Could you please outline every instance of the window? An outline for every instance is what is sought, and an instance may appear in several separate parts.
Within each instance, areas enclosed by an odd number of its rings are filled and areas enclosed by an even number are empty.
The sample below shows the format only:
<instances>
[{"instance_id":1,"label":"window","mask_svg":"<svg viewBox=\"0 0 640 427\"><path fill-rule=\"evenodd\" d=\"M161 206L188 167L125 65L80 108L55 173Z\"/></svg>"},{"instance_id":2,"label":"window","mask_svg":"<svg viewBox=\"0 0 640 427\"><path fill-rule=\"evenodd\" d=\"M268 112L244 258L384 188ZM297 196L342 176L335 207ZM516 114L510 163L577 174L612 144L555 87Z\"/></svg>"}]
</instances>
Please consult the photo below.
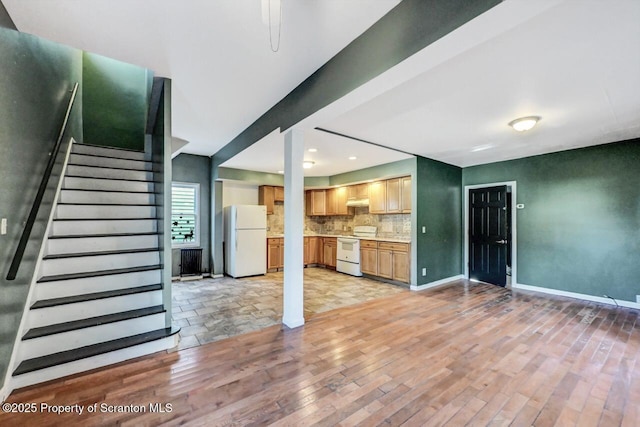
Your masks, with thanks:
<instances>
[{"instance_id":1,"label":"window","mask_svg":"<svg viewBox=\"0 0 640 427\"><path fill-rule=\"evenodd\" d=\"M199 246L199 184L189 183L182 183L172 182L172 204L171 233L172 247L195 246Z\"/></svg>"}]
</instances>

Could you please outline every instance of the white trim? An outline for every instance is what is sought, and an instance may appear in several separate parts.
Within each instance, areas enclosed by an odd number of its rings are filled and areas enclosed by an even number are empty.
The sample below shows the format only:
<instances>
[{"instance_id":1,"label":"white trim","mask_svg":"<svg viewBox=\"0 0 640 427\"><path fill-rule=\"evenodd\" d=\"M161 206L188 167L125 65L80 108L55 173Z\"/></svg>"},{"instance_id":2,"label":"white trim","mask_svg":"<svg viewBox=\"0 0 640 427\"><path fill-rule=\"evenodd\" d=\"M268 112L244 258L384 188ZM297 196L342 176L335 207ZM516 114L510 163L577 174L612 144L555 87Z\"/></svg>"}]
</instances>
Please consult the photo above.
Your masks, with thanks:
<instances>
[{"instance_id":1,"label":"white trim","mask_svg":"<svg viewBox=\"0 0 640 427\"><path fill-rule=\"evenodd\" d=\"M76 142L72 136L69 142L59 180L56 190L47 224L32 277L25 305L14 343L5 378L2 393L11 393L14 389L13 378L12 374L15 368L18 364L17 360L20 353L19 349L24 331L28 323L27 320L29 312L35 292L36 284L43 260L44 254L47 247L48 237L50 233L53 219L56 214L57 206L66 173L68 163L73 146ZM5 397L1 394L0 397ZM1 402L5 399L0 399Z\"/></svg>"},{"instance_id":2,"label":"white trim","mask_svg":"<svg viewBox=\"0 0 640 427\"><path fill-rule=\"evenodd\" d=\"M179 243L172 240L171 249L194 248L200 248L200 242L201 219L200 214L200 183L171 181L171 187L173 191L173 186L187 188L193 188L195 192L194 199L194 219L195 223L194 232L194 241ZM173 217L173 201L172 199L171 212L171 217Z\"/></svg>"},{"instance_id":3,"label":"white trim","mask_svg":"<svg viewBox=\"0 0 640 427\"><path fill-rule=\"evenodd\" d=\"M466 277L463 275L456 275L425 284L421 285L411 285L410 288L411 291L421 291L423 290L441 286L455 281L464 279Z\"/></svg>"},{"instance_id":4,"label":"white trim","mask_svg":"<svg viewBox=\"0 0 640 427\"><path fill-rule=\"evenodd\" d=\"M466 185L464 189L464 199L463 203L464 215L464 278L469 278L469 220L468 213L469 189L489 187L504 185L511 187L512 198L511 209L512 214L511 217L511 249L512 247L511 283L517 283L517 200L517 181L506 181L500 182Z\"/></svg>"},{"instance_id":5,"label":"white trim","mask_svg":"<svg viewBox=\"0 0 640 427\"><path fill-rule=\"evenodd\" d=\"M5 384L6 385L1 388L0 389L0 403L4 403L9 396L11 392L12 391L10 387Z\"/></svg>"},{"instance_id":6,"label":"white trim","mask_svg":"<svg viewBox=\"0 0 640 427\"><path fill-rule=\"evenodd\" d=\"M520 284L517 283L512 285L512 289L517 289L542 293L578 299L616 306L615 303L609 298L602 297L560 290L535 286ZM619 306L629 308L640 309L640 303L636 303L629 301L616 299Z\"/></svg>"}]
</instances>

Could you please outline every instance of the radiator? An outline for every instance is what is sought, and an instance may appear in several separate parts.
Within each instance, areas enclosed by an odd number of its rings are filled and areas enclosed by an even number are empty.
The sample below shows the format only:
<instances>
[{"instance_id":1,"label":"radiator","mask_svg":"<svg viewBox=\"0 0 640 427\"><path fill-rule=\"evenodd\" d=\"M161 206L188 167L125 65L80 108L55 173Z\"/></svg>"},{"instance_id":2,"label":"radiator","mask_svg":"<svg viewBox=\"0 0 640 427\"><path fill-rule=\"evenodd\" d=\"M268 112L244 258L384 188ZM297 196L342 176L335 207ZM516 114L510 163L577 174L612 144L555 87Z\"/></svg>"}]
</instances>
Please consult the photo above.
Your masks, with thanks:
<instances>
[{"instance_id":1,"label":"radiator","mask_svg":"<svg viewBox=\"0 0 640 427\"><path fill-rule=\"evenodd\" d=\"M190 248L188 249L181 249L180 276L197 275L201 275L202 269L202 248Z\"/></svg>"}]
</instances>

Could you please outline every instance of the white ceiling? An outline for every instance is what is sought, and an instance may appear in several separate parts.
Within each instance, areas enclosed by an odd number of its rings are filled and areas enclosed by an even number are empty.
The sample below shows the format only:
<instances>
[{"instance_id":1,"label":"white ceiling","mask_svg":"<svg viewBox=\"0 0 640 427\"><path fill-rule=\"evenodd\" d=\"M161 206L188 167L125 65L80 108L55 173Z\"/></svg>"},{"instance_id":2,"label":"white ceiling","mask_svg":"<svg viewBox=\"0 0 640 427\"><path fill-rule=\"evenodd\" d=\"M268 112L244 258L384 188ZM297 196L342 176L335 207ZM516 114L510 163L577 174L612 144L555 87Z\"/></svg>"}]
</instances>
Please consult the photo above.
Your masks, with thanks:
<instances>
[{"instance_id":1,"label":"white ceiling","mask_svg":"<svg viewBox=\"0 0 640 427\"><path fill-rule=\"evenodd\" d=\"M312 130L316 126L456 165L467 166L631 138L640 136L640 0L507 0L303 122L307 148L319 148L312 159L317 163L308 175L329 175L407 157L401 154ZM261 23L260 0L245 1L93 0L2 0L20 30L153 69L173 79L173 135L190 142L182 151L211 156L399 1L348 0L283 1L282 46L277 54L270 51L267 28ZM270 135L229 161L224 166L272 172L283 169L281 138ZM527 115L543 116L534 130L520 135L506 125L511 119ZM358 161L344 160L354 152Z\"/></svg>"}]
</instances>

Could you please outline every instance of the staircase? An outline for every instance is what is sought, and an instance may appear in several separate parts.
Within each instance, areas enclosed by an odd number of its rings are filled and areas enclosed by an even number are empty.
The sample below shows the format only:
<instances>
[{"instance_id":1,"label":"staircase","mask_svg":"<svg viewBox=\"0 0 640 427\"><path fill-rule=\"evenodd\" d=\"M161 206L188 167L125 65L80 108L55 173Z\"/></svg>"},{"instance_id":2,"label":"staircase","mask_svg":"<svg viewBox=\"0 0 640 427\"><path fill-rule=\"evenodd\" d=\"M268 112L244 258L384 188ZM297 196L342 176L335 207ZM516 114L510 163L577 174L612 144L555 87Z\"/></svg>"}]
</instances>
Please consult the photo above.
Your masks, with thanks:
<instances>
[{"instance_id":1,"label":"staircase","mask_svg":"<svg viewBox=\"0 0 640 427\"><path fill-rule=\"evenodd\" d=\"M30 304L22 323L22 337L14 356L13 389L110 364L177 346L178 329L165 327L166 311L163 301L162 269L152 167L142 152L78 144L74 144L72 150L40 263L36 282L31 292Z\"/></svg>"}]
</instances>

